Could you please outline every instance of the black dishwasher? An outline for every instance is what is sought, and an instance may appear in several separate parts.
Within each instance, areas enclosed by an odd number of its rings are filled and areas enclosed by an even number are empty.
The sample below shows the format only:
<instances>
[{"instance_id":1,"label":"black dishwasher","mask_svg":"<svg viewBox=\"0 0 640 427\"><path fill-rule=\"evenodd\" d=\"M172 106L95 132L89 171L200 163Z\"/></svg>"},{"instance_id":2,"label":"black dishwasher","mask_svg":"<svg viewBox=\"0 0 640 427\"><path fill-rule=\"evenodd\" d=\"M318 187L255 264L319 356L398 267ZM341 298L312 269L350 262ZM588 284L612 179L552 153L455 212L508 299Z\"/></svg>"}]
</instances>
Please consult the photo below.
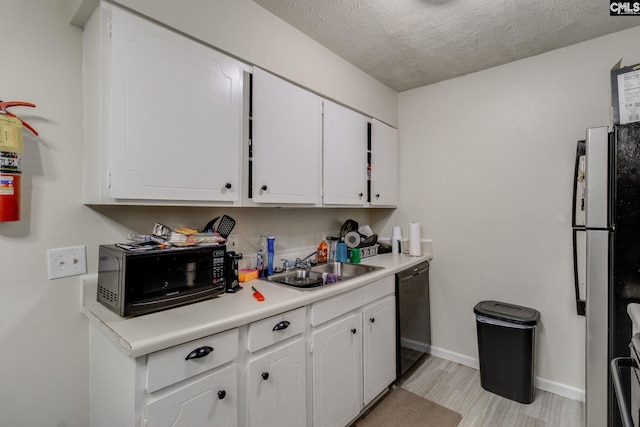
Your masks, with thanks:
<instances>
[{"instance_id":1,"label":"black dishwasher","mask_svg":"<svg viewBox=\"0 0 640 427\"><path fill-rule=\"evenodd\" d=\"M397 352L396 356L397 366L397 379L405 374L418 360L424 354L430 352L431 344L429 283L429 262L425 261L417 265L396 274L396 324Z\"/></svg>"}]
</instances>

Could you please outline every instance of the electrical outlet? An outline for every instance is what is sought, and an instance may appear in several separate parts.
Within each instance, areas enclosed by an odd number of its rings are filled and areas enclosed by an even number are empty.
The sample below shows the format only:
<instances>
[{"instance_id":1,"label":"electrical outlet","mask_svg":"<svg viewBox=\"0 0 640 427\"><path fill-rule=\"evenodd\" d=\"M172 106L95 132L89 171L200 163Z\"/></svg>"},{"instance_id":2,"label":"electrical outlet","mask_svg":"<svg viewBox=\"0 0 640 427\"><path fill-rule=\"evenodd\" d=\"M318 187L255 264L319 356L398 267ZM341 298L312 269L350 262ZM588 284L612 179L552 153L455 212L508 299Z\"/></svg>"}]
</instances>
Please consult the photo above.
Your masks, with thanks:
<instances>
[{"instance_id":1,"label":"electrical outlet","mask_svg":"<svg viewBox=\"0 0 640 427\"><path fill-rule=\"evenodd\" d=\"M238 250L238 234L234 233L231 233L227 238L227 249L230 250Z\"/></svg>"},{"instance_id":2,"label":"electrical outlet","mask_svg":"<svg viewBox=\"0 0 640 427\"><path fill-rule=\"evenodd\" d=\"M51 249L48 250L48 279L53 279L77 275L86 274L87 270L86 261L85 246L78 246L74 247Z\"/></svg>"}]
</instances>

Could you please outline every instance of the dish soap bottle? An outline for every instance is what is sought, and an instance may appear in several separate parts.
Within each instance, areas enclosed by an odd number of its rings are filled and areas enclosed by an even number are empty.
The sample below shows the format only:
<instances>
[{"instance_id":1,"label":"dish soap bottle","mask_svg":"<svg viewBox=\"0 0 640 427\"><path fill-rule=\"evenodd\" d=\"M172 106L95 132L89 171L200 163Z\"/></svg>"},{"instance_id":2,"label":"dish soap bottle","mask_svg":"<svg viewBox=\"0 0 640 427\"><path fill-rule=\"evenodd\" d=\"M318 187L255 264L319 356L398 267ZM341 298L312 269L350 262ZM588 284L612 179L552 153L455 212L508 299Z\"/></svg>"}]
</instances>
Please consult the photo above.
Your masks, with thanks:
<instances>
[{"instance_id":1,"label":"dish soap bottle","mask_svg":"<svg viewBox=\"0 0 640 427\"><path fill-rule=\"evenodd\" d=\"M328 245L326 242L326 238L323 234L322 240L318 246L316 258L318 263L326 263L328 258Z\"/></svg>"}]
</instances>

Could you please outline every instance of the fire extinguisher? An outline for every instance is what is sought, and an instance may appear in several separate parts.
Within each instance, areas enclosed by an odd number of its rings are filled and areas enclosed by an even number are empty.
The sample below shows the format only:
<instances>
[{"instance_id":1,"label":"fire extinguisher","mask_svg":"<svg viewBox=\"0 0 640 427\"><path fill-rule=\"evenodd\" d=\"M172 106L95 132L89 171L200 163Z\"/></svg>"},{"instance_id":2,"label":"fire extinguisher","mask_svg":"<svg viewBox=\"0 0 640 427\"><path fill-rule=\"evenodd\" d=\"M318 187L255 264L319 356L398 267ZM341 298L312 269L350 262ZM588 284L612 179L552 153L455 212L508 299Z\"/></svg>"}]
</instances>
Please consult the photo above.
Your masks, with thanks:
<instances>
[{"instance_id":1,"label":"fire extinguisher","mask_svg":"<svg viewBox=\"0 0 640 427\"><path fill-rule=\"evenodd\" d=\"M18 106L24 106L35 107L35 105L30 103L13 101L7 102L0 101L0 222L9 221L16 221L20 219L21 177L22 172L21 167L21 159L24 151L22 129L23 126L30 130L33 134L38 135L34 128L10 112L6 110L7 107Z\"/></svg>"}]
</instances>

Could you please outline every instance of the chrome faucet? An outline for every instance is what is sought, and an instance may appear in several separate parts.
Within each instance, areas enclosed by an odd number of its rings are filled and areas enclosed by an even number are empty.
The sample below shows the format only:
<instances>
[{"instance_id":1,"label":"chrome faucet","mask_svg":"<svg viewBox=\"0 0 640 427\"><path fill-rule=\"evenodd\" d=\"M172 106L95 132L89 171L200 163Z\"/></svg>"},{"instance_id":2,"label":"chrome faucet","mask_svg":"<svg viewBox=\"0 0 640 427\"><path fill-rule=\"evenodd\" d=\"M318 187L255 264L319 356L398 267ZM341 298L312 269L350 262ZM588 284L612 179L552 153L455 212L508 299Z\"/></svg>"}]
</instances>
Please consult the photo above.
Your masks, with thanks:
<instances>
[{"instance_id":1,"label":"chrome faucet","mask_svg":"<svg viewBox=\"0 0 640 427\"><path fill-rule=\"evenodd\" d=\"M303 259L297 258L296 257L295 264L294 264L296 268L309 269L313 263L312 262L312 261L308 259L317 254L317 251L314 251Z\"/></svg>"}]
</instances>

